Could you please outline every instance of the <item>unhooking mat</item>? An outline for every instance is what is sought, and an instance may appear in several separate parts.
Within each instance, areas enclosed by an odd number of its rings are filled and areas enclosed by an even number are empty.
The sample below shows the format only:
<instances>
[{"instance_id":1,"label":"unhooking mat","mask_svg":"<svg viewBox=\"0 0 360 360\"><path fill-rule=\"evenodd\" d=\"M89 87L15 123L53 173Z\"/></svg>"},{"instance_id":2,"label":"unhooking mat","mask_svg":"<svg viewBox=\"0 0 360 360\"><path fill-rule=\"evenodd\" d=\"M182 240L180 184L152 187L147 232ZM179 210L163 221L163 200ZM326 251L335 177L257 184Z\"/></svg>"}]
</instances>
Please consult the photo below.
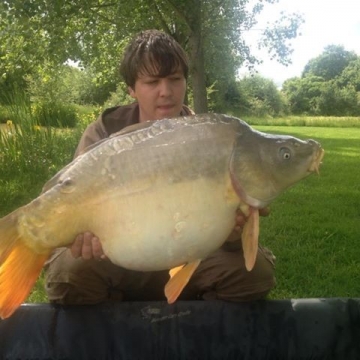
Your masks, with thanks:
<instances>
[{"instance_id":1,"label":"unhooking mat","mask_svg":"<svg viewBox=\"0 0 360 360\"><path fill-rule=\"evenodd\" d=\"M45 304L21 306L13 316L0 322L0 359L85 359L168 360L247 359L339 359L343 360L360 359L360 299L295 299L293 300L265 300L238 304L222 302L182 301L169 305L164 302L132 302L114 303L92 306L56 306Z\"/></svg>"}]
</instances>

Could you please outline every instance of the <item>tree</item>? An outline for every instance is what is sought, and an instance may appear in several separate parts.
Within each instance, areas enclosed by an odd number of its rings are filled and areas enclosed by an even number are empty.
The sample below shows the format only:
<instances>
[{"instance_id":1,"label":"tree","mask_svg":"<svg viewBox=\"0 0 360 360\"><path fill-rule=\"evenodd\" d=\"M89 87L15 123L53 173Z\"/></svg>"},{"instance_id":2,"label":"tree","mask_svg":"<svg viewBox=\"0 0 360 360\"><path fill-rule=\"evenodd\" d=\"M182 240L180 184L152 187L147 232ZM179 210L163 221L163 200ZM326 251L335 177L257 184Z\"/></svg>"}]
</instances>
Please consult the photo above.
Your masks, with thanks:
<instances>
[{"instance_id":1,"label":"tree","mask_svg":"<svg viewBox=\"0 0 360 360\"><path fill-rule=\"evenodd\" d=\"M353 86L356 91L360 93L360 57L355 58L357 59L351 61L338 77L336 80L338 85L341 87L349 86L349 85Z\"/></svg>"},{"instance_id":2,"label":"tree","mask_svg":"<svg viewBox=\"0 0 360 360\"><path fill-rule=\"evenodd\" d=\"M232 97L232 108L237 108L241 115L245 114L249 115L262 116L266 115L277 116L284 110L284 103L280 93L274 82L259 75L255 75L249 76L243 78L237 82L237 91L238 97L234 96L234 90L227 95Z\"/></svg>"},{"instance_id":3,"label":"tree","mask_svg":"<svg viewBox=\"0 0 360 360\"><path fill-rule=\"evenodd\" d=\"M303 77L310 75L310 74L321 77L326 81L334 79L341 74L344 69L348 66L351 61L356 60L357 56L354 52L346 51L343 46L337 45L328 45L324 50L322 54L317 57L310 60L306 65L302 74L302 78Z\"/></svg>"},{"instance_id":4,"label":"tree","mask_svg":"<svg viewBox=\"0 0 360 360\"><path fill-rule=\"evenodd\" d=\"M291 63L290 56L294 50L291 47L290 39L296 38L300 26L304 21L301 15L294 13L290 16L283 13L282 12L280 18L276 20L272 27L268 27L264 32L262 36L262 43L260 44L260 48L268 48L271 60L275 59L280 63L284 65Z\"/></svg>"},{"instance_id":5,"label":"tree","mask_svg":"<svg viewBox=\"0 0 360 360\"><path fill-rule=\"evenodd\" d=\"M92 80L96 78L90 68L82 69L65 64L54 68L49 64L44 62L43 66L37 71L25 76L27 91L31 98L32 102L37 103L55 103L59 102L63 104L102 104L109 98L108 94L116 90L116 86L108 87L104 84L100 87Z\"/></svg>"},{"instance_id":6,"label":"tree","mask_svg":"<svg viewBox=\"0 0 360 360\"><path fill-rule=\"evenodd\" d=\"M5 19L5 25L1 25L0 32L9 44L14 38L21 40L18 45L11 47L11 55L6 52L6 46L0 45L0 53L14 69L17 57L24 59L21 68L32 67L36 61L40 63L45 59L55 65L64 63L68 58L79 62L82 66L96 68L99 82L120 80L114 76L119 57L132 34L146 28L160 28L173 35L188 52L191 66L190 75L193 90L195 112L207 111L206 87L211 85L217 76L223 79L235 78L236 68L243 62L253 63L257 60L250 54L249 49L241 37L243 31L247 31L256 24L256 17L263 8L263 1L258 1L251 10L248 6L249 0L137 0L112 2L104 0L70 0L66 1L44 0L35 0L25 2L18 0L9 0L0 4L1 20ZM290 15L285 17L272 28L266 29L265 38L271 38L264 44L283 61L287 60L290 54L286 40L294 38L301 23L301 18ZM21 49L27 49L30 55L30 63L25 60L29 54ZM224 66L213 66L224 61ZM265 0L265 2L273 3L277 0ZM9 70L0 68L3 73ZM36 47L33 41L36 38Z\"/></svg>"},{"instance_id":7,"label":"tree","mask_svg":"<svg viewBox=\"0 0 360 360\"><path fill-rule=\"evenodd\" d=\"M317 110L316 99L320 96L321 92L321 88L324 82L323 78L315 75L310 74L305 77L299 78L296 77L286 80L283 85L282 90L286 97L290 108L290 111L295 114L315 114Z\"/></svg>"},{"instance_id":8,"label":"tree","mask_svg":"<svg viewBox=\"0 0 360 360\"><path fill-rule=\"evenodd\" d=\"M345 50L342 46L330 45L325 48L322 54L317 57L310 60L305 67L301 78L295 78L287 80L283 85L283 91L287 98L291 111L296 114L306 114L322 115L326 116L357 115L359 111L360 71L360 58L353 52Z\"/></svg>"},{"instance_id":9,"label":"tree","mask_svg":"<svg viewBox=\"0 0 360 360\"><path fill-rule=\"evenodd\" d=\"M344 87L340 88L334 80L326 82L322 84L320 96L315 99L317 108L319 114L326 116L358 116L360 112L358 97L356 90L351 85Z\"/></svg>"}]
</instances>

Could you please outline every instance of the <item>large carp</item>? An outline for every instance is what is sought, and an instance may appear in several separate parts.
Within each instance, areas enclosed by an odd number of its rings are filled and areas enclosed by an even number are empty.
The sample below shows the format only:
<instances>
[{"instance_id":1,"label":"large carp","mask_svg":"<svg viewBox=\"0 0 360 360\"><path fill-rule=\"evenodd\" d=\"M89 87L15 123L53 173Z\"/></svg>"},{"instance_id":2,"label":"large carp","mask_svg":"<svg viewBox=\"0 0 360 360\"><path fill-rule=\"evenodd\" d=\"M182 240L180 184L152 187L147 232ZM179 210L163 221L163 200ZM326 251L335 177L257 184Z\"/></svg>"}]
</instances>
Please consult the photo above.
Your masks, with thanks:
<instances>
[{"instance_id":1,"label":"large carp","mask_svg":"<svg viewBox=\"0 0 360 360\"><path fill-rule=\"evenodd\" d=\"M144 123L130 127L96 144L64 168L45 184L42 194L31 202L0 219L0 317L9 317L26 298L53 248L70 245L79 233L90 231L99 237L105 254L115 264L128 269L146 271L170 269L171 278L164 289L169 303L175 301L201 260L221 246L234 227L235 212L239 207L248 217L242 236L246 267L250 271L254 264L258 247L259 209L266 206L287 188L318 169L323 153L320 144L312 140L303 141L289 136L270 135L255 130L241 120L223 115L203 114Z\"/></svg>"}]
</instances>

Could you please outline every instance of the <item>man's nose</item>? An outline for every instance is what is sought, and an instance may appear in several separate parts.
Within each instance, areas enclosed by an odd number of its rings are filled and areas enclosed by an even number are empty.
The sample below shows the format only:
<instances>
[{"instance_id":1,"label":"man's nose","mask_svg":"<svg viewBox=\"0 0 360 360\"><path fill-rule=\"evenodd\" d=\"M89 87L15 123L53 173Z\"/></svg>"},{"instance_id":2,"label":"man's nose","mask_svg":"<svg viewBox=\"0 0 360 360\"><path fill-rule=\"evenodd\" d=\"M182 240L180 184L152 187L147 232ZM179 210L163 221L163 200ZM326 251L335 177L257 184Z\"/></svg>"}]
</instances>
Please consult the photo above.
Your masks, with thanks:
<instances>
[{"instance_id":1,"label":"man's nose","mask_svg":"<svg viewBox=\"0 0 360 360\"><path fill-rule=\"evenodd\" d=\"M167 96L171 94L172 92L171 88L171 84L169 80L165 78L163 79L161 79L159 83L159 90L160 96Z\"/></svg>"}]
</instances>

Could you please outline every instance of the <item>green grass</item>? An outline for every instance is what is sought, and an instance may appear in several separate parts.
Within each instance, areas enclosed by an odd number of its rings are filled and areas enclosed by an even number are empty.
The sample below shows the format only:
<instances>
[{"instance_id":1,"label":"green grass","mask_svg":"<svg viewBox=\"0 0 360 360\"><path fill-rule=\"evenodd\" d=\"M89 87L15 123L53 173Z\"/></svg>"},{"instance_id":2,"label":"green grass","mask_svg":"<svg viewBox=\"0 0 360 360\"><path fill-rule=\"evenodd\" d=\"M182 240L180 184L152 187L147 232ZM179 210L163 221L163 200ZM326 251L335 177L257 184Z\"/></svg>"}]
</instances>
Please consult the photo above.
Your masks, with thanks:
<instances>
[{"instance_id":1,"label":"green grass","mask_svg":"<svg viewBox=\"0 0 360 360\"><path fill-rule=\"evenodd\" d=\"M261 131L294 135L301 138L313 138L321 143L326 152L319 176L313 175L299 183L275 200L271 207L271 215L261 219L261 243L271 249L277 257L276 270L277 286L271 293L270 298L344 297L359 297L360 291L360 249L358 245L360 233L360 128L352 127L347 128L296 126L254 126ZM4 136L0 137L0 217L6 214L37 196L46 180L71 159L81 129L52 132L46 136L34 131L32 140L24 137L21 144L4 141ZM42 274L27 302L46 302Z\"/></svg>"},{"instance_id":2,"label":"green grass","mask_svg":"<svg viewBox=\"0 0 360 360\"><path fill-rule=\"evenodd\" d=\"M260 118L246 117L243 119L251 125L257 125L280 126L296 126L319 127L355 127L360 128L360 117L339 117L309 116L289 116L285 117L276 117Z\"/></svg>"},{"instance_id":3,"label":"green grass","mask_svg":"<svg viewBox=\"0 0 360 360\"><path fill-rule=\"evenodd\" d=\"M360 129L349 128L256 126L261 131L291 134L301 138L312 138L319 141L325 150L325 155L319 176L311 176L287 191L272 204L270 217L261 219L261 241L273 251L277 258L276 271L277 285L270 298L339 297L360 297L360 247L358 246L360 234Z\"/></svg>"},{"instance_id":4,"label":"green grass","mask_svg":"<svg viewBox=\"0 0 360 360\"><path fill-rule=\"evenodd\" d=\"M76 129L55 129L51 127L39 127L36 120L30 117L24 118L16 124L10 122L0 125L0 217L29 202L39 195L44 184L48 180L65 165L70 162L82 132L87 124L95 119L94 108L84 107L79 114L79 119ZM41 275L27 301L32 302L46 302L47 300L44 290L44 274ZM19 111L23 109L21 105Z\"/></svg>"}]
</instances>

